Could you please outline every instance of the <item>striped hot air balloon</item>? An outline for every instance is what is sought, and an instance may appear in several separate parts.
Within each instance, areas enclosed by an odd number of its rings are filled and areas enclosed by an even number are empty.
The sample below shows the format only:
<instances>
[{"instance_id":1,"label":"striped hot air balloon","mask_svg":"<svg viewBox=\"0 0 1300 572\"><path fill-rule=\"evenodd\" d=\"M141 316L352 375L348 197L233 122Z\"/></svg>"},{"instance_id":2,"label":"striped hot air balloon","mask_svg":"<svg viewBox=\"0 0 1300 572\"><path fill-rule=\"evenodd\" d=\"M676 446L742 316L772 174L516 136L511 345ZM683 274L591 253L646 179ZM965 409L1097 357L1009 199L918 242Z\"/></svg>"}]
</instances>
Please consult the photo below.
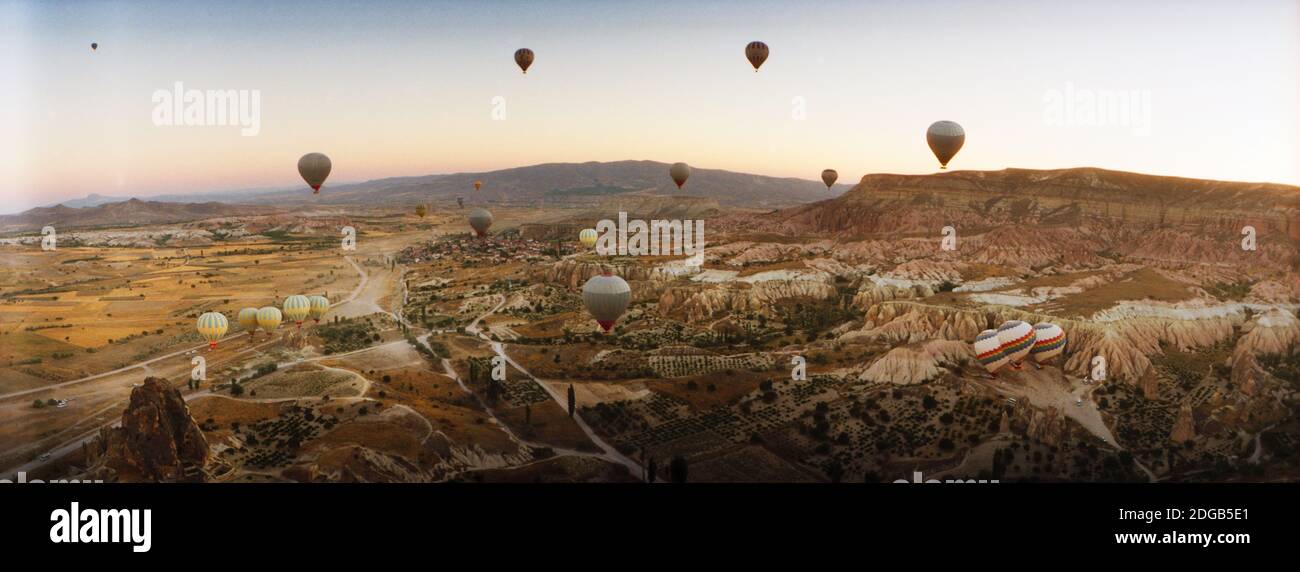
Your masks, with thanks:
<instances>
[{"instance_id":1,"label":"striped hot air balloon","mask_svg":"<svg viewBox=\"0 0 1300 572\"><path fill-rule=\"evenodd\" d=\"M286 298L283 304L283 311L284 317L295 322L296 325L300 328L303 320L309 316L311 308L311 302L306 296L300 295L294 295Z\"/></svg>"},{"instance_id":2,"label":"striped hot air balloon","mask_svg":"<svg viewBox=\"0 0 1300 572\"><path fill-rule=\"evenodd\" d=\"M267 306L258 310L256 318L258 326L269 334L275 330L281 323L283 319L281 311L277 308L273 306Z\"/></svg>"},{"instance_id":3,"label":"striped hot air balloon","mask_svg":"<svg viewBox=\"0 0 1300 572\"><path fill-rule=\"evenodd\" d=\"M596 230L588 228L581 231L579 235L579 240L584 246L590 248L596 244L598 237Z\"/></svg>"},{"instance_id":4,"label":"striped hot air balloon","mask_svg":"<svg viewBox=\"0 0 1300 572\"><path fill-rule=\"evenodd\" d=\"M258 325L257 317L258 309L253 307L248 307L240 310L237 316L237 321L243 330L248 332L251 338L255 336Z\"/></svg>"},{"instance_id":5,"label":"striped hot air balloon","mask_svg":"<svg viewBox=\"0 0 1300 572\"><path fill-rule=\"evenodd\" d=\"M585 283L582 290L583 301L588 311L606 333L610 331L618 319L622 316L630 302L630 288L626 281L620 277L614 275L607 267L600 275L594 276Z\"/></svg>"},{"instance_id":6,"label":"striped hot air balloon","mask_svg":"<svg viewBox=\"0 0 1300 572\"><path fill-rule=\"evenodd\" d=\"M1052 323L1039 323L1034 326L1035 334L1035 342L1029 353L1036 365L1044 363L1052 358L1062 354L1067 341L1066 335L1062 328Z\"/></svg>"},{"instance_id":7,"label":"striped hot air balloon","mask_svg":"<svg viewBox=\"0 0 1300 572\"><path fill-rule=\"evenodd\" d=\"M977 337L973 345L977 360L990 374L996 375L997 370L1006 365L1008 361L1006 355L1002 353L1000 341L996 330L989 329L981 332Z\"/></svg>"},{"instance_id":8,"label":"striped hot air balloon","mask_svg":"<svg viewBox=\"0 0 1300 572\"><path fill-rule=\"evenodd\" d=\"M208 341L210 349L215 349L219 340L224 336L228 329L229 323L227 318L223 314L216 312L206 312L199 317L196 326L196 328L201 337Z\"/></svg>"},{"instance_id":9,"label":"striped hot air balloon","mask_svg":"<svg viewBox=\"0 0 1300 572\"><path fill-rule=\"evenodd\" d=\"M1001 350L1005 355L1014 369L1019 369L1022 361L1027 357L1034 344L1035 336L1035 331L1033 327L1024 321L1012 320L1003 323L998 329L998 337L1001 344Z\"/></svg>"},{"instance_id":10,"label":"striped hot air balloon","mask_svg":"<svg viewBox=\"0 0 1300 572\"><path fill-rule=\"evenodd\" d=\"M323 317L330 307L330 301L325 296L315 295L309 298L310 306L310 315L317 324L320 320Z\"/></svg>"}]
</instances>

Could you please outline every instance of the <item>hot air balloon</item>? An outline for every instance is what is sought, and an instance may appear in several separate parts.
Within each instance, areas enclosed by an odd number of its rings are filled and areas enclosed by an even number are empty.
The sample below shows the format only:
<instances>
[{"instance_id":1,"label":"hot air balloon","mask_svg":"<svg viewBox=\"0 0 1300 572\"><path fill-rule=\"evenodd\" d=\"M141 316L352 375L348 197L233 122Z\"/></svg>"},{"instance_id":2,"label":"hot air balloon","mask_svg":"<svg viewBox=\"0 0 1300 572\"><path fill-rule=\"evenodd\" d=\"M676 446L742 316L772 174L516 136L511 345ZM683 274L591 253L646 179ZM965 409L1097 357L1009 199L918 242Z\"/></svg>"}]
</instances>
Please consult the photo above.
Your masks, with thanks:
<instances>
[{"instance_id":1,"label":"hot air balloon","mask_svg":"<svg viewBox=\"0 0 1300 572\"><path fill-rule=\"evenodd\" d=\"M330 301L325 296L314 295L309 298L310 306L309 314L315 323L319 323L320 319L324 316L330 307Z\"/></svg>"},{"instance_id":2,"label":"hot air balloon","mask_svg":"<svg viewBox=\"0 0 1300 572\"><path fill-rule=\"evenodd\" d=\"M218 341L224 336L227 331L229 323L227 318L223 314L216 312L206 312L199 317L196 326L196 328L201 337L208 341L210 349L215 349Z\"/></svg>"},{"instance_id":3,"label":"hot air balloon","mask_svg":"<svg viewBox=\"0 0 1300 572\"><path fill-rule=\"evenodd\" d=\"M283 305L283 315L288 319L294 321L296 325L300 328L303 320L310 314L311 308L311 302L306 296L300 295L292 295L285 299Z\"/></svg>"},{"instance_id":4,"label":"hot air balloon","mask_svg":"<svg viewBox=\"0 0 1300 572\"><path fill-rule=\"evenodd\" d=\"M1040 368L1042 364L1054 357L1062 354L1067 341L1066 335L1061 327L1051 323L1039 323L1034 326L1035 334L1035 342L1030 351L1030 355L1033 359L1036 366Z\"/></svg>"},{"instance_id":5,"label":"hot air balloon","mask_svg":"<svg viewBox=\"0 0 1300 572\"><path fill-rule=\"evenodd\" d=\"M90 45L92 52L96 52L97 50L98 44L93 42Z\"/></svg>"},{"instance_id":6,"label":"hot air balloon","mask_svg":"<svg viewBox=\"0 0 1300 572\"><path fill-rule=\"evenodd\" d=\"M514 59L525 75L533 62L535 57L532 50L525 48L520 48L514 54Z\"/></svg>"},{"instance_id":7,"label":"hot air balloon","mask_svg":"<svg viewBox=\"0 0 1300 572\"><path fill-rule=\"evenodd\" d=\"M237 321L244 330L249 332L250 338L255 337L255 333L258 327L257 317L258 309L253 307L242 308L237 315Z\"/></svg>"},{"instance_id":8,"label":"hot air balloon","mask_svg":"<svg viewBox=\"0 0 1300 572\"><path fill-rule=\"evenodd\" d=\"M620 277L614 275L610 269L604 267L601 274L590 278L584 285L582 291L583 300L587 310L593 316L604 331L608 333L625 311L630 301L631 294L629 285Z\"/></svg>"},{"instance_id":9,"label":"hot air balloon","mask_svg":"<svg viewBox=\"0 0 1300 572\"><path fill-rule=\"evenodd\" d=\"M493 221L493 215L487 210L480 208L476 208L469 214L468 219L470 225L474 230L477 236L481 237L485 236Z\"/></svg>"},{"instance_id":10,"label":"hot air balloon","mask_svg":"<svg viewBox=\"0 0 1300 572\"><path fill-rule=\"evenodd\" d=\"M269 334L275 330L279 326L283 319L281 311L277 308L273 306L267 306L258 310L256 318L258 326Z\"/></svg>"},{"instance_id":11,"label":"hot air balloon","mask_svg":"<svg viewBox=\"0 0 1300 572\"><path fill-rule=\"evenodd\" d=\"M1002 352L1007 358L1014 369L1019 370L1022 362L1029 354L1035 340L1035 331L1033 327L1024 321L1012 320L1004 323L998 327L998 336Z\"/></svg>"},{"instance_id":12,"label":"hot air balloon","mask_svg":"<svg viewBox=\"0 0 1300 572\"><path fill-rule=\"evenodd\" d=\"M670 168L669 174L680 190L691 174L691 169L686 163L678 162L673 164Z\"/></svg>"},{"instance_id":13,"label":"hot air balloon","mask_svg":"<svg viewBox=\"0 0 1300 572\"><path fill-rule=\"evenodd\" d=\"M415 208L415 212L420 218L424 218L427 213L427 208L424 204L420 204Z\"/></svg>"},{"instance_id":14,"label":"hot air balloon","mask_svg":"<svg viewBox=\"0 0 1300 572\"><path fill-rule=\"evenodd\" d=\"M838 173L833 169L826 169L822 171L821 176L822 180L829 190L838 178Z\"/></svg>"},{"instance_id":15,"label":"hot air balloon","mask_svg":"<svg viewBox=\"0 0 1300 572\"><path fill-rule=\"evenodd\" d=\"M950 121L937 121L928 128L926 136L927 142L932 151L941 164L941 169L946 169L946 165L958 152L964 144L965 136L963 128L957 123Z\"/></svg>"},{"instance_id":16,"label":"hot air balloon","mask_svg":"<svg viewBox=\"0 0 1300 572\"><path fill-rule=\"evenodd\" d=\"M591 228L582 230L579 234L579 240L584 246L590 248L597 242L598 236L596 230Z\"/></svg>"},{"instance_id":17,"label":"hot air balloon","mask_svg":"<svg viewBox=\"0 0 1300 572\"><path fill-rule=\"evenodd\" d=\"M475 191L480 190L483 184L484 183L480 180L476 180L473 184Z\"/></svg>"},{"instance_id":18,"label":"hot air balloon","mask_svg":"<svg viewBox=\"0 0 1300 572\"><path fill-rule=\"evenodd\" d=\"M464 202L464 198L462 197L457 197L458 208L462 208L463 210Z\"/></svg>"},{"instance_id":19,"label":"hot air balloon","mask_svg":"<svg viewBox=\"0 0 1300 572\"><path fill-rule=\"evenodd\" d=\"M1006 365L1008 361L1007 357L1001 350L1001 343L996 330L988 329L978 334L973 345L977 360L995 378L997 370Z\"/></svg>"},{"instance_id":20,"label":"hot air balloon","mask_svg":"<svg viewBox=\"0 0 1300 572\"><path fill-rule=\"evenodd\" d=\"M767 45L760 41L753 41L748 44L745 49L745 53L746 57L754 68L756 74L760 66L768 59L769 49Z\"/></svg>"},{"instance_id":21,"label":"hot air balloon","mask_svg":"<svg viewBox=\"0 0 1300 572\"><path fill-rule=\"evenodd\" d=\"M313 190L314 194L318 194L321 187L331 172L332 164L328 157L320 153L312 152L301 157L298 163L298 170L301 176Z\"/></svg>"}]
</instances>

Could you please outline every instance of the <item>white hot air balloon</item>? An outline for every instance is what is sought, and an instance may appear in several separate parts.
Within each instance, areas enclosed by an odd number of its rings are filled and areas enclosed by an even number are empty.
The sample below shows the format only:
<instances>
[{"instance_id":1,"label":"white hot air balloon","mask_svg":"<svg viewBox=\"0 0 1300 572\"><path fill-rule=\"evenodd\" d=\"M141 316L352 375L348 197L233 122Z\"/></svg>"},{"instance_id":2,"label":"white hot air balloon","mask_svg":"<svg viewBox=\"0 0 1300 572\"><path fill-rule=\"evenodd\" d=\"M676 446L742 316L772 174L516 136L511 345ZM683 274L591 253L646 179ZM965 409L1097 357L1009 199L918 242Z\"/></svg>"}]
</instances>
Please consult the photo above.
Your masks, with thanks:
<instances>
[{"instance_id":1,"label":"white hot air balloon","mask_svg":"<svg viewBox=\"0 0 1300 572\"><path fill-rule=\"evenodd\" d=\"M989 329L981 332L977 337L973 345L977 360L995 378L997 370L1006 365L1008 361L1006 355L1002 353L1000 340L996 330Z\"/></svg>"},{"instance_id":2,"label":"white hot air balloon","mask_svg":"<svg viewBox=\"0 0 1300 572\"><path fill-rule=\"evenodd\" d=\"M489 228L492 224L494 219L493 215L485 209L480 208L476 208L468 215L468 221L478 237L485 237Z\"/></svg>"},{"instance_id":3,"label":"white hot air balloon","mask_svg":"<svg viewBox=\"0 0 1300 572\"><path fill-rule=\"evenodd\" d=\"M1013 369L1019 370L1022 362L1029 354L1034 344L1035 338L1035 331L1033 327L1024 321L1012 320L1003 323L998 329L998 337L1001 344L1001 351L1005 354Z\"/></svg>"},{"instance_id":4,"label":"white hot air balloon","mask_svg":"<svg viewBox=\"0 0 1300 572\"><path fill-rule=\"evenodd\" d=\"M630 288L626 281L620 277L614 275L607 267L600 275L594 276L585 283L582 290L583 301L588 311L606 333L610 331L629 305L631 295Z\"/></svg>"},{"instance_id":5,"label":"white hot air balloon","mask_svg":"<svg viewBox=\"0 0 1300 572\"><path fill-rule=\"evenodd\" d=\"M1061 327L1051 323L1039 323L1034 326L1035 334L1035 340L1030 352L1036 366L1041 368L1041 364L1063 353L1067 340L1065 333Z\"/></svg>"}]
</instances>

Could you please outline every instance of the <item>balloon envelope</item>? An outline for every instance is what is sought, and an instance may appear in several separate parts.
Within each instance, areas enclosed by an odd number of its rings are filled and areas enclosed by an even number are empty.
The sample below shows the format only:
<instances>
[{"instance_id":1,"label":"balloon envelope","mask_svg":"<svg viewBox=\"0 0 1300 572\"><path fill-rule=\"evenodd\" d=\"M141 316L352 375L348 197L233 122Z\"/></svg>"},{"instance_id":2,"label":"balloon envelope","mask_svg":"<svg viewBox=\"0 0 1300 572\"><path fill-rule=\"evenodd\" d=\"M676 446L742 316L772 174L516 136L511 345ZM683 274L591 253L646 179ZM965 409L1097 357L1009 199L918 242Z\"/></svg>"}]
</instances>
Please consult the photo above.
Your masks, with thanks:
<instances>
[{"instance_id":1,"label":"balloon envelope","mask_svg":"<svg viewBox=\"0 0 1300 572\"><path fill-rule=\"evenodd\" d=\"M228 320L225 315L217 312L208 312L201 315L197 320L196 328L201 337L208 341L210 348L215 348L218 341L224 336L228 329Z\"/></svg>"},{"instance_id":2,"label":"balloon envelope","mask_svg":"<svg viewBox=\"0 0 1300 572\"><path fill-rule=\"evenodd\" d=\"M473 184L475 190L480 190L483 184L481 180L475 180Z\"/></svg>"},{"instance_id":3,"label":"balloon envelope","mask_svg":"<svg viewBox=\"0 0 1300 572\"><path fill-rule=\"evenodd\" d=\"M92 50L92 51L96 51L98 46L98 44L96 43L91 43L90 46Z\"/></svg>"},{"instance_id":4,"label":"balloon envelope","mask_svg":"<svg viewBox=\"0 0 1300 572\"><path fill-rule=\"evenodd\" d=\"M838 177L837 171L830 169L825 169L821 174L821 178L829 190L833 184L834 184Z\"/></svg>"},{"instance_id":5,"label":"balloon envelope","mask_svg":"<svg viewBox=\"0 0 1300 572\"><path fill-rule=\"evenodd\" d=\"M257 323L260 328L269 333L275 330L281 324L283 317L280 309L273 306L269 306L261 308L257 312Z\"/></svg>"},{"instance_id":6,"label":"balloon envelope","mask_svg":"<svg viewBox=\"0 0 1300 572\"><path fill-rule=\"evenodd\" d=\"M309 314L314 321L318 323L320 320L330 308L330 301L324 296L315 295L309 298L310 306Z\"/></svg>"},{"instance_id":7,"label":"balloon envelope","mask_svg":"<svg viewBox=\"0 0 1300 572\"><path fill-rule=\"evenodd\" d=\"M332 168L332 164L329 158L322 153L312 152L301 157L298 163L298 170L301 176L313 190L314 194L318 194L321 187L329 175Z\"/></svg>"},{"instance_id":8,"label":"balloon envelope","mask_svg":"<svg viewBox=\"0 0 1300 572\"><path fill-rule=\"evenodd\" d=\"M1024 321L1012 320L1003 323L998 329L998 337L1001 344L1001 350L1013 364L1018 364L1028 356L1035 340L1035 329Z\"/></svg>"},{"instance_id":9,"label":"balloon envelope","mask_svg":"<svg viewBox=\"0 0 1300 572\"><path fill-rule=\"evenodd\" d=\"M760 41L753 41L748 44L745 49L745 53L746 57L757 72L759 68L765 61L768 57L769 53L769 49L767 45Z\"/></svg>"},{"instance_id":10,"label":"balloon envelope","mask_svg":"<svg viewBox=\"0 0 1300 572\"><path fill-rule=\"evenodd\" d=\"M671 165L669 174L680 190L687 180L692 172L690 168L685 162L678 162Z\"/></svg>"},{"instance_id":11,"label":"balloon envelope","mask_svg":"<svg viewBox=\"0 0 1300 572\"><path fill-rule=\"evenodd\" d=\"M977 360L990 373L994 373L1008 362L1006 355L1002 353L997 330L988 329L981 332L977 337L973 345Z\"/></svg>"},{"instance_id":12,"label":"balloon envelope","mask_svg":"<svg viewBox=\"0 0 1300 572\"><path fill-rule=\"evenodd\" d=\"M248 307L240 310L237 316L237 321L243 330L247 331L251 334L255 333L258 327L257 317L258 309L253 307Z\"/></svg>"},{"instance_id":13,"label":"balloon envelope","mask_svg":"<svg viewBox=\"0 0 1300 572\"><path fill-rule=\"evenodd\" d=\"M470 225L474 230L477 236L485 236L493 221L493 215L488 211L481 208L476 208L468 215L468 221Z\"/></svg>"},{"instance_id":14,"label":"balloon envelope","mask_svg":"<svg viewBox=\"0 0 1300 572\"><path fill-rule=\"evenodd\" d=\"M950 121L939 121L934 123L928 128L926 136L928 145L941 164L941 168L946 169L946 165L960 150L964 144L965 136L963 128L957 123Z\"/></svg>"},{"instance_id":15,"label":"balloon envelope","mask_svg":"<svg viewBox=\"0 0 1300 572\"><path fill-rule=\"evenodd\" d=\"M584 284L582 292L584 306L605 332L609 332L617 320L622 316L630 302L630 288L626 281L606 270L601 275L593 276Z\"/></svg>"},{"instance_id":16,"label":"balloon envelope","mask_svg":"<svg viewBox=\"0 0 1300 572\"><path fill-rule=\"evenodd\" d=\"M533 62L535 57L532 50L526 48L522 48L515 51L514 58L517 64L525 74Z\"/></svg>"},{"instance_id":17,"label":"balloon envelope","mask_svg":"<svg viewBox=\"0 0 1300 572\"><path fill-rule=\"evenodd\" d=\"M1067 339L1063 329L1052 323L1039 323L1034 326L1035 334L1035 342L1030 351L1031 357L1038 363L1044 363L1054 357L1063 353Z\"/></svg>"},{"instance_id":18,"label":"balloon envelope","mask_svg":"<svg viewBox=\"0 0 1300 572\"><path fill-rule=\"evenodd\" d=\"M597 242L598 236L595 229L583 229L579 235L579 239L582 244L587 247L591 247Z\"/></svg>"},{"instance_id":19,"label":"balloon envelope","mask_svg":"<svg viewBox=\"0 0 1300 572\"><path fill-rule=\"evenodd\" d=\"M310 313L311 309L311 302L306 296L300 295L294 295L286 298L283 304L283 311L284 317L295 322L300 327L302 322Z\"/></svg>"}]
</instances>

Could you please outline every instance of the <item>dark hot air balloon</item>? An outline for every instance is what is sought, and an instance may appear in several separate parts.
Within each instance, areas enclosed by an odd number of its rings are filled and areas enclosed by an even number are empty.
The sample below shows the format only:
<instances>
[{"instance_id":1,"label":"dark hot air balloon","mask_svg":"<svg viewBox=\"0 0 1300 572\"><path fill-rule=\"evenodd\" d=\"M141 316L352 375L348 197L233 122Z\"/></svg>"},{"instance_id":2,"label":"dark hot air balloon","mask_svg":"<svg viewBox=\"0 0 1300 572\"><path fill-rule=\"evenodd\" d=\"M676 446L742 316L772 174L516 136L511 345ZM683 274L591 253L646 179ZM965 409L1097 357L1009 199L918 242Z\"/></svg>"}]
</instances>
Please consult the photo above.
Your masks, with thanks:
<instances>
[{"instance_id":1,"label":"dark hot air balloon","mask_svg":"<svg viewBox=\"0 0 1300 572\"><path fill-rule=\"evenodd\" d=\"M520 48L514 54L515 63L520 67L524 74L526 74L528 69L532 64L535 56L532 50L525 48Z\"/></svg>"},{"instance_id":2,"label":"dark hot air balloon","mask_svg":"<svg viewBox=\"0 0 1300 572\"><path fill-rule=\"evenodd\" d=\"M826 169L822 171L821 176L822 180L829 190L838 178L838 172L832 169Z\"/></svg>"},{"instance_id":3,"label":"dark hot air balloon","mask_svg":"<svg viewBox=\"0 0 1300 572\"><path fill-rule=\"evenodd\" d=\"M318 194L321 187L331 172L332 166L330 159L323 154L314 152L305 155L301 157L298 163L298 170L301 176L313 190L314 194Z\"/></svg>"},{"instance_id":4,"label":"dark hot air balloon","mask_svg":"<svg viewBox=\"0 0 1300 572\"><path fill-rule=\"evenodd\" d=\"M92 52L96 52L98 47L98 44L96 43L91 43L90 45Z\"/></svg>"},{"instance_id":5,"label":"dark hot air balloon","mask_svg":"<svg viewBox=\"0 0 1300 572\"><path fill-rule=\"evenodd\" d=\"M767 45L760 41L753 41L748 44L745 49L745 55L753 67L756 73L768 57L769 49Z\"/></svg>"},{"instance_id":6,"label":"dark hot air balloon","mask_svg":"<svg viewBox=\"0 0 1300 572\"><path fill-rule=\"evenodd\" d=\"M941 169L946 169L946 165L960 150L964 144L965 136L963 128L957 123L950 121L939 121L934 123L928 128L926 136L927 142L932 151L941 164Z\"/></svg>"},{"instance_id":7,"label":"dark hot air balloon","mask_svg":"<svg viewBox=\"0 0 1300 572\"><path fill-rule=\"evenodd\" d=\"M680 162L672 164L669 174L680 190L691 174L691 168L685 163Z\"/></svg>"}]
</instances>

